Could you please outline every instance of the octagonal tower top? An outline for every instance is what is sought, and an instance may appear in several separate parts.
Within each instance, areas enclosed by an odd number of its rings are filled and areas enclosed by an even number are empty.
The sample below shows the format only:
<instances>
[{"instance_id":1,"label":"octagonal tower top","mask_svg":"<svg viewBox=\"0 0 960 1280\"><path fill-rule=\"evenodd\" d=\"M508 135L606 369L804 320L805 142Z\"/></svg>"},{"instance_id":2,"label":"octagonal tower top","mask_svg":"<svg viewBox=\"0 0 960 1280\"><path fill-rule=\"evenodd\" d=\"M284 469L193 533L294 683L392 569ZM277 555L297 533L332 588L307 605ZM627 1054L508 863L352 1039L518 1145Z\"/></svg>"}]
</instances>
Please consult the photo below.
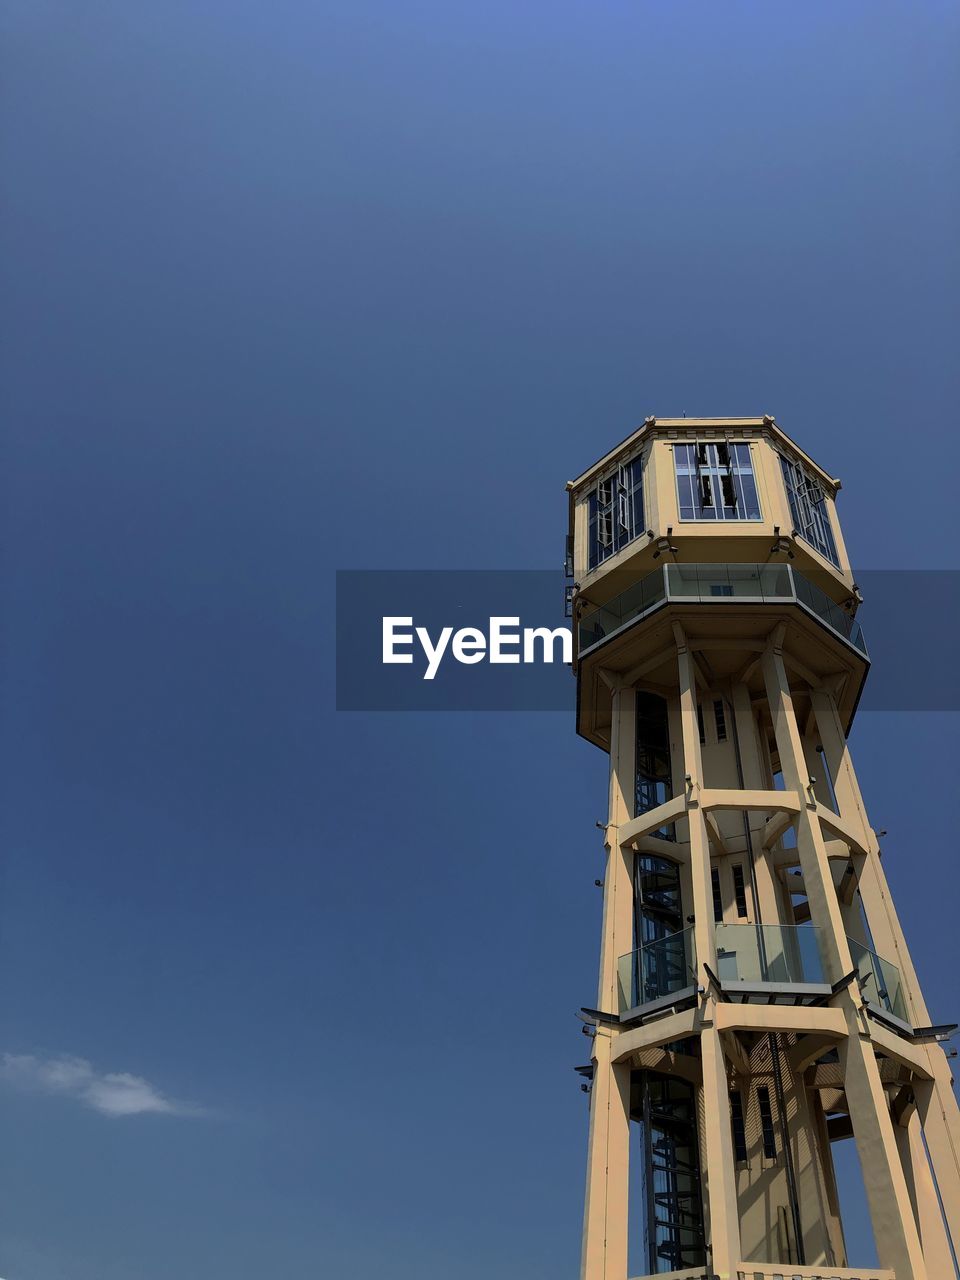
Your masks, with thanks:
<instances>
[{"instance_id":1,"label":"octagonal tower top","mask_svg":"<svg viewBox=\"0 0 960 1280\"><path fill-rule=\"evenodd\" d=\"M834 504L841 482L822 469L768 416L727 418L647 418L642 426L566 486L569 494L569 546L580 597L600 604L627 575L642 574L662 560L708 563L758 563L790 559L801 572L815 575L820 586L839 602L847 601L856 590Z\"/></svg>"},{"instance_id":2,"label":"octagonal tower top","mask_svg":"<svg viewBox=\"0 0 960 1280\"><path fill-rule=\"evenodd\" d=\"M604 748L610 736L611 681L639 677L654 685L670 686L676 674L670 631L675 624L696 637L709 630L711 678L722 683L744 667L744 654L756 653L782 625L780 645L806 680L826 680L835 691L845 729L854 715L870 661L856 616L859 597L834 506L840 482L822 469L768 416L751 418L651 418L569 485L568 575L574 638L578 732Z\"/></svg>"}]
</instances>

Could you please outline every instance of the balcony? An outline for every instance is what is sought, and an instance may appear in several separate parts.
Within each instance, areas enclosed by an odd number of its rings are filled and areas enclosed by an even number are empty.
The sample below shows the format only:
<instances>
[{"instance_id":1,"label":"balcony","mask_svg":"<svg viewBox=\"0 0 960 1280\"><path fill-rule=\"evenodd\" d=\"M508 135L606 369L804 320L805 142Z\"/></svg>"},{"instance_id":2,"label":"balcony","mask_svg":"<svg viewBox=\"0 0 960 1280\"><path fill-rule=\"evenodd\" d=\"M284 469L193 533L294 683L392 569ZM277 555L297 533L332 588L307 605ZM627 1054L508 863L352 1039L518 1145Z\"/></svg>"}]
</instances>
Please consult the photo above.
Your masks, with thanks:
<instances>
[{"instance_id":1,"label":"balcony","mask_svg":"<svg viewBox=\"0 0 960 1280\"><path fill-rule=\"evenodd\" d=\"M814 1266L797 1266L793 1264L766 1264L744 1263L737 1274L737 1280L895 1280L894 1272L888 1269L882 1269L875 1267L836 1267L824 1265Z\"/></svg>"},{"instance_id":2,"label":"balcony","mask_svg":"<svg viewBox=\"0 0 960 1280\"><path fill-rule=\"evenodd\" d=\"M715 928L717 951L717 974L724 997L749 1003L754 998L776 1002L781 999L792 1004L818 1001L832 992L823 972L819 941L821 929L808 925L795 926L718 923Z\"/></svg>"},{"instance_id":3,"label":"balcony","mask_svg":"<svg viewBox=\"0 0 960 1280\"><path fill-rule=\"evenodd\" d=\"M864 945L848 938L851 956L857 972L861 993L865 1002L881 1013L889 1016L906 1029L910 1029L909 1015L899 968L895 964L883 959Z\"/></svg>"},{"instance_id":4,"label":"balcony","mask_svg":"<svg viewBox=\"0 0 960 1280\"><path fill-rule=\"evenodd\" d=\"M866 1267L800 1266L792 1264L743 1262L735 1273L734 1280L896 1280L894 1271L871 1266ZM634 1280L719 1280L718 1276L708 1267L697 1267L651 1276L634 1277Z\"/></svg>"},{"instance_id":5,"label":"balcony","mask_svg":"<svg viewBox=\"0 0 960 1280\"><path fill-rule=\"evenodd\" d=\"M618 963L618 994L621 1019L642 1007L646 1013L657 1006L670 1005L695 995L697 980L693 929L692 927L644 944L638 949L620 957Z\"/></svg>"},{"instance_id":6,"label":"balcony","mask_svg":"<svg viewBox=\"0 0 960 1280\"><path fill-rule=\"evenodd\" d=\"M578 649L581 657L622 629L668 603L742 604L785 603L798 605L864 657L868 657L861 627L855 618L789 564L678 564L668 563L653 571L605 604L582 615L578 628Z\"/></svg>"}]
</instances>

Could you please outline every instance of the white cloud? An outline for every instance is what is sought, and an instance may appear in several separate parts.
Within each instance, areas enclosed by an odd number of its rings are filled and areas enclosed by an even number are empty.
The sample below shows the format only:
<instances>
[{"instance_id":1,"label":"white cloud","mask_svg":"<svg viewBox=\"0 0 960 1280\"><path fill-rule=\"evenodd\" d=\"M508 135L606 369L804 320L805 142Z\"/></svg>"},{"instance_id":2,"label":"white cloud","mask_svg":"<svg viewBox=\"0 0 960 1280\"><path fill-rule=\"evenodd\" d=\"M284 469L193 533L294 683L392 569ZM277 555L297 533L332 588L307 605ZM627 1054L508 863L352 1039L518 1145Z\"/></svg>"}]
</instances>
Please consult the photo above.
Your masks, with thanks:
<instances>
[{"instance_id":1,"label":"white cloud","mask_svg":"<svg viewBox=\"0 0 960 1280\"><path fill-rule=\"evenodd\" d=\"M102 1114L115 1117L149 1113L157 1113L182 1116L203 1114L203 1109L169 1099L145 1078L123 1072L100 1073L85 1059L68 1055L45 1058L27 1054L6 1054L0 1058L0 1083L25 1090L72 1097Z\"/></svg>"}]
</instances>

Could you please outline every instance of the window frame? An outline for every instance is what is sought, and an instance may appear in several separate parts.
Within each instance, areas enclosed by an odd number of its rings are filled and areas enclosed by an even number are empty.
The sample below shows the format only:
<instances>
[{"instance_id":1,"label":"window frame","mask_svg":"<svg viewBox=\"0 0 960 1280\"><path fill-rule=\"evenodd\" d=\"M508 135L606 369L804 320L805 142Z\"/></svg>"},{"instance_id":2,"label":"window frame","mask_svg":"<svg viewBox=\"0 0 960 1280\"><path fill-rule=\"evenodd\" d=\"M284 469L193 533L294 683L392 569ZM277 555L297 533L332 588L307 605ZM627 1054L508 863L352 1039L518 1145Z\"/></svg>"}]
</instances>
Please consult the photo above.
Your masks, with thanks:
<instances>
[{"instance_id":1,"label":"window frame","mask_svg":"<svg viewBox=\"0 0 960 1280\"><path fill-rule=\"evenodd\" d=\"M735 1159L735 1163L746 1163L749 1159L749 1154L746 1138L746 1131L745 1110L742 1091L739 1087L730 1091L731 1126Z\"/></svg>"},{"instance_id":2,"label":"window frame","mask_svg":"<svg viewBox=\"0 0 960 1280\"><path fill-rule=\"evenodd\" d=\"M634 817L649 812L673 798L673 755L670 737L668 701L661 694L638 688L634 698L635 721L634 730L634 778L633 807ZM671 823L650 833L676 843L676 825ZM648 798L656 803L647 803Z\"/></svg>"},{"instance_id":3,"label":"window frame","mask_svg":"<svg viewBox=\"0 0 960 1280\"><path fill-rule=\"evenodd\" d=\"M746 889L746 881L742 863L731 866L731 872L733 880L734 896L738 919L749 919L749 910Z\"/></svg>"},{"instance_id":4,"label":"window frame","mask_svg":"<svg viewBox=\"0 0 960 1280\"><path fill-rule=\"evenodd\" d=\"M593 572L611 560L646 531L645 500L646 452L642 449L632 456L613 464L595 480L586 498L586 572Z\"/></svg>"},{"instance_id":5,"label":"window frame","mask_svg":"<svg viewBox=\"0 0 960 1280\"><path fill-rule=\"evenodd\" d=\"M675 494L678 521L685 524L733 525L762 524L764 520L754 441L737 439L697 440L671 442ZM737 446L745 447L749 464L749 473L756 496L757 515L727 516L722 513L730 507L723 502L725 477L736 496L735 479L745 474L735 451ZM693 478L691 491L701 495L703 481L708 485L709 503L704 503L698 496L699 515L684 515L677 452L678 448L693 448L694 470L682 473ZM721 447L727 451L728 461L723 463L720 456ZM704 517L702 509L709 509L714 515ZM706 467L706 474L701 474L700 467Z\"/></svg>"},{"instance_id":6,"label":"window frame","mask_svg":"<svg viewBox=\"0 0 960 1280\"><path fill-rule=\"evenodd\" d=\"M724 919L724 913L722 889L722 885L720 875L720 868L715 865L711 867L711 887L714 918L714 923L722 923Z\"/></svg>"},{"instance_id":7,"label":"window frame","mask_svg":"<svg viewBox=\"0 0 960 1280\"><path fill-rule=\"evenodd\" d=\"M824 485L801 461L790 456L782 450L778 450L782 480L790 516L793 534L835 569L841 570L840 549L830 510L830 500ZM810 517L804 529L799 526L804 522L801 503L805 504ZM812 486L819 492L820 498L812 503L808 492ZM801 494L797 488L797 477L798 473L807 491ZM820 538L816 530L818 520L825 536ZM807 536L812 528L815 536ZM788 480L788 468L791 476Z\"/></svg>"},{"instance_id":8,"label":"window frame","mask_svg":"<svg viewBox=\"0 0 960 1280\"><path fill-rule=\"evenodd\" d=\"M773 1108L768 1085L757 1085L757 1102L760 1119L761 1140L764 1158L771 1161L776 1161L778 1157L777 1153L776 1136L773 1113Z\"/></svg>"}]
</instances>

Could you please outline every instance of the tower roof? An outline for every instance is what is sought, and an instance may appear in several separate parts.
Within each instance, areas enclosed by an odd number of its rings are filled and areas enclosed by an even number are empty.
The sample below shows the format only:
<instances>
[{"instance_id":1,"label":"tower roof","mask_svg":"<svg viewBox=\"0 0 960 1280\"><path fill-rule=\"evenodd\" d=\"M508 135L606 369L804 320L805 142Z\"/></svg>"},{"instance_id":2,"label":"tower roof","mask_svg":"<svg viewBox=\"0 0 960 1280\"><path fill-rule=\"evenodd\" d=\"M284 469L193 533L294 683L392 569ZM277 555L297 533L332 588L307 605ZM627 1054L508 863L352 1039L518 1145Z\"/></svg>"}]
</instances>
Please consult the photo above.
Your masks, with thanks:
<instances>
[{"instance_id":1,"label":"tower roof","mask_svg":"<svg viewBox=\"0 0 960 1280\"><path fill-rule=\"evenodd\" d=\"M770 414L756 417L647 417L643 424L572 481L567 482L566 489L572 493L631 449L645 437L659 431L701 430L719 432L746 428L768 433L773 439L782 444L813 470L834 497L842 482L824 470L782 429Z\"/></svg>"}]
</instances>

